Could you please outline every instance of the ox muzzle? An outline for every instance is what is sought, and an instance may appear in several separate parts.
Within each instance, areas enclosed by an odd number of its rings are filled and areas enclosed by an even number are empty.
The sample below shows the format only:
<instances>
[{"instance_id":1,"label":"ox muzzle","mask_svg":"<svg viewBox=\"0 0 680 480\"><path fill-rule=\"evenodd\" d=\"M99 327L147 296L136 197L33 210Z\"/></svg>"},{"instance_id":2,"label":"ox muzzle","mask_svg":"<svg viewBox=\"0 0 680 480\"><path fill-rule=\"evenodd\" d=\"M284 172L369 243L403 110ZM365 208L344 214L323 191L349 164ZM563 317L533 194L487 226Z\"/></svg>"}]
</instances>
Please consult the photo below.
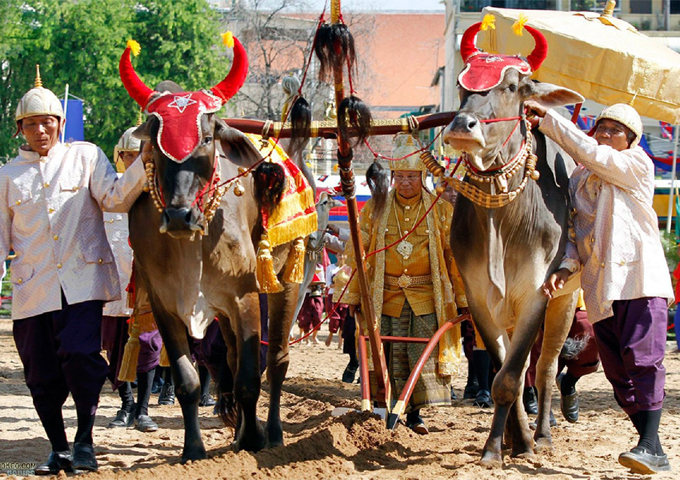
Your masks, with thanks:
<instances>
[{"instance_id":1,"label":"ox muzzle","mask_svg":"<svg viewBox=\"0 0 680 480\"><path fill-rule=\"evenodd\" d=\"M482 122L474 115L470 113L459 112L447 127L443 136L444 142L456 150L473 154L477 154L486 147L486 142L482 130Z\"/></svg>"},{"instance_id":2,"label":"ox muzzle","mask_svg":"<svg viewBox=\"0 0 680 480\"><path fill-rule=\"evenodd\" d=\"M167 233L172 237L178 239L193 239L197 233L203 234L204 228L200 220L201 215L196 213L196 209L183 207L179 208L170 207L166 207L161 216L161 224L159 230L162 234Z\"/></svg>"}]
</instances>

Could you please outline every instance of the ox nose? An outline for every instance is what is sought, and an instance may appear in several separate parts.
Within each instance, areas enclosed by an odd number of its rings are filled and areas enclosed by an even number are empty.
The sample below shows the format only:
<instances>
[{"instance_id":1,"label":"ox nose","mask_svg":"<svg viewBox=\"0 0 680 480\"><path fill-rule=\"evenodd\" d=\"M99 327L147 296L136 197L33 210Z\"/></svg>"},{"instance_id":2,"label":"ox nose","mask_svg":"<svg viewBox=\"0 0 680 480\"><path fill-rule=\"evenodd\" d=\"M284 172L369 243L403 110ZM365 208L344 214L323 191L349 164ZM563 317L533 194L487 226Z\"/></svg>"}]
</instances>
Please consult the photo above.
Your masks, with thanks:
<instances>
[{"instance_id":1,"label":"ox nose","mask_svg":"<svg viewBox=\"0 0 680 480\"><path fill-rule=\"evenodd\" d=\"M475 117L471 115L464 113L459 113L454 119L451 127L454 131L465 132L465 133L472 132L479 124L479 120Z\"/></svg>"},{"instance_id":2,"label":"ox nose","mask_svg":"<svg viewBox=\"0 0 680 480\"><path fill-rule=\"evenodd\" d=\"M169 207L164 210L162 216L161 233L186 230L191 230L191 210L187 208L175 208Z\"/></svg>"}]
</instances>

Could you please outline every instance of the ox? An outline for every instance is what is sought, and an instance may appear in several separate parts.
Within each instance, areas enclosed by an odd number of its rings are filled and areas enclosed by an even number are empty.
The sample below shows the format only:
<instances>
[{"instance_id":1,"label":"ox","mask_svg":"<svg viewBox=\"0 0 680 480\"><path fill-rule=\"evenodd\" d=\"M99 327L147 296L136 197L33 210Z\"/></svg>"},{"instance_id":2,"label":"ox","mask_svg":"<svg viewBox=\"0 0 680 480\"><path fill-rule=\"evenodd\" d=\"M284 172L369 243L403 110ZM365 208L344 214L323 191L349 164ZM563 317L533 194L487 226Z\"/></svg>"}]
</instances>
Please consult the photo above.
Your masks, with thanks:
<instances>
[{"instance_id":1,"label":"ox","mask_svg":"<svg viewBox=\"0 0 680 480\"><path fill-rule=\"evenodd\" d=\"M154 161L146 164L151 195L141 195L129 214L131 244L134 250L137 276L148 290L152 310L167 350L184 419L185 433L182 461L207 458L198 423L199 380L190 358L188 334L201 339L207 323L216 315L228 348L228 363L234 379L233 392L237 413L235 440L236 448L254 451L284 443L280 415L280 395L289 360L288 337L299 286L282 280L281 272L291 249L291 242L272 249L273 268L283 286L283 292L268 295L269 339L267 374L271 396L265 432L256 415L256 406L260 392L260 313L256 272L256 245L263 231L260 205L263 201L251 176L242 177L242 184L216 198L211 195L219 180L237 177L240 168L250 168L263 157L244 134L228 126L215 113L244 83L248 67L245 50L235 38L233 65L227 77L210 91L184 92L173 82L162 82L156 90L146 87L133 70L127 48L120 61L121 77L128 92L150 115L134 134L150 144ZM219 398L224 419L232 403L224 395ZM299 161L299 166L311 185L313 181L305 165Z\"/></svg>"},{"instance_id":2,"label":"ox","mask_svg":"<svg viewBox=\"0 0 680 480\"><path fill-rule=\"evenodd\" d=\"M483 449L481 463L495 468L502 465L502 440L507 421L506 442L511 443L513 456L533 456L535 439L538 449L551 447L549 417L552 383L556 373L555 362L566 337L573 317L577 297L576 293L554 298L549 304L540 286L558 266L565 250L569 213L568 180L575 165L572 159L538 131L530 131L524 119L524 101L531 98L547 105L554 106L584 101L577 93L551 85L532 82L529 76L545 58L547 47L544 37L531 27L526 27L537 43L534 51L526 58L484 54L475 48L474 38L481 24L475 24L464 33L460 51L467 65L458 78L461 108L444 133L444 140L455 149L463 152L468 172L463 182L453 182L459 192L452 222L451 241L454 255L465 285L471 314L498 372L491 388L495 409L489 437ZM542 325L545 325L542 353L537 366L537 387L539 391L539 413L536 432L532 440L522 402L517 400L522 389L529 353Z\"/></svg>"}]
</instances>

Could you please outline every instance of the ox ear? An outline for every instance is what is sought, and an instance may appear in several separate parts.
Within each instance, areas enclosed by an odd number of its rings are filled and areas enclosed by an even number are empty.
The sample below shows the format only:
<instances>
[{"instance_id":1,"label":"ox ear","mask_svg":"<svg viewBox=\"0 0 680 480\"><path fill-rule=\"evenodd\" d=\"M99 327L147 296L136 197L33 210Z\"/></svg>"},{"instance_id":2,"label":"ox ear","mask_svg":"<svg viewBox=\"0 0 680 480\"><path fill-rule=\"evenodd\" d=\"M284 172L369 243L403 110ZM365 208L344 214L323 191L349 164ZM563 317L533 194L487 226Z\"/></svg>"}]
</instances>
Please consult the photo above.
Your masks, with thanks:
<instances>
[{"instance_id":1,"label":"ox ear","mask_svg":"<svg viewBox=\"0 0 680 480\"><path fill-rule=\"evenodd\" d=\"M154 122L158 122L155 116L149 116L145 122L140 125L132 132L132 136L139 139L143 141L150 141L151 137L151 132L153 127L152 124Z\"/></svg>"},{"instance_id":2,"label":"ox ear","mask_svg":"<svg viewBox=\"0 0 680 480\"><path fill-rule=\"evenodd\" d=\"M522 92L524 95L524 100L534 100L546 107L551 108L564 105L575 104L584 102L586 100L580 94L572 90L547 83L533 82L529 82L522 87Z\"/></svg>"},{"instance_id":3,"label":"ox ear","mask_svg":"<svg viewBox=\"0 0 680 480\"><path fill-rule=\"evenodd\" d=\"M223 120L218 118L215 124L215 138L219 140L224 154L234 163L239 166L249 167L262 159L262 156L257 148L253 144L247 136L238 130L228 126Z\"/></svg>"}]
</instances>

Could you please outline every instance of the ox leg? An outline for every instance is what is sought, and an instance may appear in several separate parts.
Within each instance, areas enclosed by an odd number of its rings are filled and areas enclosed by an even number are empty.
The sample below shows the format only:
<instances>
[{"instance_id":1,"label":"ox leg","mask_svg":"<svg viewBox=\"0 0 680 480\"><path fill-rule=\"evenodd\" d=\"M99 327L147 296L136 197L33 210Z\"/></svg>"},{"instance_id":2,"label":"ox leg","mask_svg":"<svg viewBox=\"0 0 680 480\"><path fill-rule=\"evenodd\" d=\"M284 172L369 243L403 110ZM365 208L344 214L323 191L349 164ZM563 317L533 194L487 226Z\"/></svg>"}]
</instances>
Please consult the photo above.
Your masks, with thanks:
<instances>
[{"instance_id":1,"label":"ox leg","mask_svg":"<svg viewBox=\"0 0 680 480\"><path fill-rule=\"evenodd\" d=\"M485 308L473 309L476 313L474 320L493 364L496 370L500 370L505 358L505 332L495 327L493 321ZM497 403L494 408L494 416L492 422L492 428L482 451L482 456L480 460L481 465L491 468L498 468L502 467L502 447L503 431L501 427L500 432L495 432L493 428L494 423L498 422L498 410L499 406ZM503 417L501 425L504 425L507 413L500 412Z\"/></svg>"},{"instance_id":2,"label":"ox leg","mask_svg":"<svg viewBox=\"0 0 680 480\"><path fill-rule=\"evenodd\" d=\"M551 406L552 389L557 369L557 360L562 347L570 329L578 297L577 292L572 295L566 295L552 299L548 304L545 317L543 342L542 349L537 365L536 385L539 393L538 399L539 405L539 411L536 431L534 437L538 451L553 449L549 421L549 414Z\"/></svg>"},{"instance_id":3,"label":"ox leg","mask_svg":"<svg viewBox=\"0 0 680 480\"><path fill-rule=\"evenodd\" d=\"M237 429L237 409L233 394L234 386L234 378L233 373L237 368L237 348L236 339L230 323L230 319L223 315L218 315L220 329L227 348L227 355L222 361L218 386L218 403L217 410L219 415L225 426Z\"/></svg>"},{"instance_id":4,"label":"ox leg","mask_svg":"<svg viewBox=\"0 0 680 480\"><path fill-rule=\"evenodd\" d=\"M511 436L512 456L533 456L533 442L527 416L517 399L521 390L526 361L538 331L537 321L518 322L513 332L513 338L501 367L496 375L492 388L492 395L495 407L489 438L485 446L481 463L491 467L498 467L502 465L502 457L501 448L503 435L507 426ZM501 361L497 353L499 348L488 349L492 360L497 369ZM542 311L540 318L535 315L520 317L530 319L537 318L542 319ZM483 335L486 344L486 339Z\"/></svg>"},{"instance_id":5,"label":"ox leg","mask_svg":"<svg viewBox=\"0 0 680 480\"><path fill-rule=\"evenodd\" d=\"M280 400L282 387L289 364L289 348L288 339L298 296L299 284L284 283L284 291L274 295L269 295L269 311L270 315L269 338L269 344L267 358L267 379L270 386L270 403L267 424L268 446L273 447L283 445L283 432L280 417Z\"/></svg>"},{"instance_id":6,"label":"ox leg","mask_svg":"<svg viewBox=\"0 0 680 480\"><path fill-rule=\"evenodd\" d=\"M239 415L235 442L238 450L258 451L265 447L265 439L264 430L257 417L256 410L261 387L260 368L260 316L259 297L255 287L249 292L234 299L235 316L230 314L230 318L238 319L231 326L235 334L237 346L237 364L234 380L234 397L239 408Z\"/></svg>"},{"instance_id":7,"label":"ox leg","mask_svg":"<svg viewBox=\"0 0 680 480\"><path fill-rule=\"evenodd\" d=\"M200 382L196 370L192 364L186 328L182 321L167 314L158 314L154 309L154 314L167 351L175 384L176 394L182 410L185 431L182 463L206 458L206 451L201 438L198 416L198 406L200 395Z\"/></svg>"}]
</instances>

